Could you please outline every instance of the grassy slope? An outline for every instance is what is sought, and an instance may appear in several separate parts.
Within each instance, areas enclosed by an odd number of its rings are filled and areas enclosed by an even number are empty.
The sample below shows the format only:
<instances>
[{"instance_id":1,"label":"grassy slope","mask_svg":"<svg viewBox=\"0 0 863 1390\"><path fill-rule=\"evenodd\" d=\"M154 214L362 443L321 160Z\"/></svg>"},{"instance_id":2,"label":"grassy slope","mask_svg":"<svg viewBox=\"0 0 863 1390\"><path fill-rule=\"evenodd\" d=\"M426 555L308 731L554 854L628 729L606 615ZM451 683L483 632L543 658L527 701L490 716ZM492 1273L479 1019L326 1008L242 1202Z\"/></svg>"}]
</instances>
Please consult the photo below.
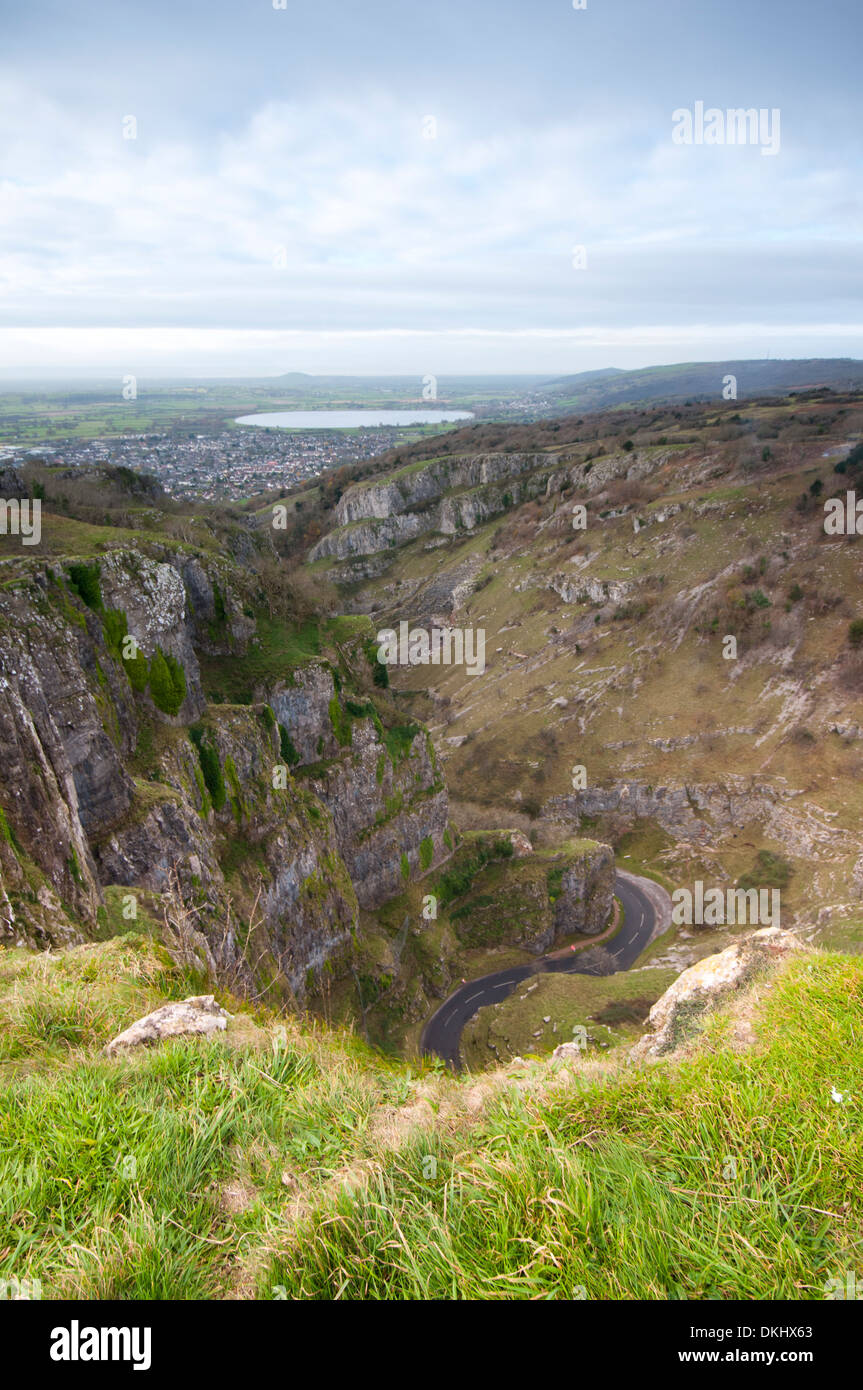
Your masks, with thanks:
<instances>
[{"instance_id":1,"label":"grassy slope","mask_svg":"<svg viewBox=\"0 0 863 1390\"><path fill-rule=\"evenodd\" d=\"M375 620L384 625L395 581L430 580L475 555L483 563L480 586L459 611L458 623L485 629L487 669L482 676L469 676L462 667L399 670L394 684L415 693L415 712L429 722L442 754L454 803L488 808L536 811L550 797L571 791L571 766L584 763L591 787L630 777L648 785L714 783L736 776L795 793L787 807L804 820L812 811L818 839L815 855L751 822L726 835L719 856L684 852L670 842L649 864L676 884L696 876L733 880L751 870L760 849L786 854L795 870L782 899L789 914L847 900L851 873L860 852L860 747L829 728L860 723L859 675L846 639L863 577L860 544L825 537L821 502L800 513L795 503L818 477L827 495L848 485L824 454L844 448L861 414L783 404L746 410L747 446L757 457L766 439L774 457L747 473L725 457L727 422L717 429L707 410L699 436L688 418L686 447L675 451L624 516L601 518L610 503L588 499L588 531L574 534L567 518L572 499L525 507L431 552L419 542L400 551L386 576L363 587L382 606ZM632 608L564 602L546 586L553 575L636 582ZM761 591L769 603L752 617L735 663L722 657L722 634L739 629L737 603ZM715 634L689 625L699 603L707 623L712 604L725 605ZM629 847L637 860L646 858L640 833ZM579 548L590 560L583 570L570 562ZM654 521L634 535L633 515ZM658 520L677 503L683 510ZM707 593L688 598L702 584Z\"/></svg>"},{"instance_id":2,"label":"grassy slope","mask_svg":"<svg viewBox=\"0 0 863 1390\"><path fill-rule=\"evenodd\" d=\"M688 1061L642 1069L589 1065L582 1077L539 1064L475 1081L385 1063L349 1035L302 1029L296 1021L238 1012L224 1040L178 1042L116 1062L97 1050L119 1028L163 999L193 989L146 940L129 937L54 955L0 954L3 1097L0 1122L0 1277L41 1278L44 1297L271 1298L278 1285L291 1297L447 1297L528 1298L627 1297L820 1298L824 1281L860 1264L863 1160L859 1050L863 963L825 953L789 964L770 988L758 987L757 1047L744 1053L723 1046L728 1023L718 1014ZM852 1093L844 1105L831 1101L832 1086Z\"/></svg>"},{"instance_id":3,"label":"grassy slope","mask_svg":"<svg viewBox=\"0 0 863 1390\"><path fill-rule=\"evenodd\" d=\"M674 968L647 968L635 974L628 971L606 977L554 974L539 975L526 982L503 1002L485 1007L468 1024L462 1036L462 1050L468 1066L479 1071L496 1060L506 1065L514 1056L548 1056L559 1044L571 1041L575 1026L586 1027L589 1053L638 1037L650 1007L677 977Z\"/></svg>"}]
</instances>

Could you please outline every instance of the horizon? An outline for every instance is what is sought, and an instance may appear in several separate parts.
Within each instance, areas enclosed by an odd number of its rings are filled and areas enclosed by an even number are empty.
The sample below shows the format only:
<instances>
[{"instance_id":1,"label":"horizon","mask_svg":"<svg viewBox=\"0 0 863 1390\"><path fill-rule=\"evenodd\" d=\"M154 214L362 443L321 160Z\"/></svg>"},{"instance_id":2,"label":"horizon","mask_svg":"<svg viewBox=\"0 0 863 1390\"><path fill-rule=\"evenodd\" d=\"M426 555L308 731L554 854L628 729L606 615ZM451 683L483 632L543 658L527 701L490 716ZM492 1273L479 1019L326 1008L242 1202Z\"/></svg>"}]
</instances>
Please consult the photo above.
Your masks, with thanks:
<instances>
[{"instance_id":1,"label":"horizon","mask_svg":"<svg viewBox=\"0 0 863 1390\"><path fill-rule=\"evenodd\" d=\"M678 361L660 360L630 367L622 367L610 363L576 372L560 367L541 372L520 370L490 372L472 371L441 371L436 380L522 380L540 384L551 384L564 379L613 373L627 375L656 368L681 368L695 366L760 363L844 362L863 365L863 357L843 356L798 356L770 355L756 358L724 357L691 358ZM151 373L137 379L139 387L148 380L154 385L185 382L203 384L210 382L278 382L289 377L316 380L355 380L364 382L409 381L420 375L416 372L405 371L379 372L348 371L314 372L292 367L286 371L251 374L230 373L188 374L165 374ZM74 385L106 385L115 379L114 375L104 372L75 372L70 369L62 372L25 375L5 374L0 368L0 383L15 385L60 383Z\"/></svg>"}]
</instances>

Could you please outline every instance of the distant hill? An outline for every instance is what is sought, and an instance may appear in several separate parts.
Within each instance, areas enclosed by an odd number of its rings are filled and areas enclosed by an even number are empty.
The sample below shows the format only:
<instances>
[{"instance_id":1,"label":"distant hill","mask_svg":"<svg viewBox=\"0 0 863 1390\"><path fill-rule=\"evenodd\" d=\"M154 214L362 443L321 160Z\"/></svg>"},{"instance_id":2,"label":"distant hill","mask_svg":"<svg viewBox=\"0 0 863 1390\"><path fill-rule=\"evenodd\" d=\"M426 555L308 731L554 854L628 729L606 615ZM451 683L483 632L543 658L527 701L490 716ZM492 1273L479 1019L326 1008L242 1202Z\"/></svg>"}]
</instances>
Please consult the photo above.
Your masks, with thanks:
<instances>
[{"instance_id":1,"label":"distant hill","mask_svg":"<svg viewBox=\"0 0 863 1390\"><path fill-rule=\"evenodd\" d=\"M863 361L856 359L755 359L672 364L627 371L613 368L580 373L551 380L546 385L544 394L554 396L555 405L571 407L580 411L597 410L618 406L721 399L723 380L728 374L736 377L738 398L787 394L792 391L825 388L843 390L863 388Z\"/></svg>"}]
</instances>

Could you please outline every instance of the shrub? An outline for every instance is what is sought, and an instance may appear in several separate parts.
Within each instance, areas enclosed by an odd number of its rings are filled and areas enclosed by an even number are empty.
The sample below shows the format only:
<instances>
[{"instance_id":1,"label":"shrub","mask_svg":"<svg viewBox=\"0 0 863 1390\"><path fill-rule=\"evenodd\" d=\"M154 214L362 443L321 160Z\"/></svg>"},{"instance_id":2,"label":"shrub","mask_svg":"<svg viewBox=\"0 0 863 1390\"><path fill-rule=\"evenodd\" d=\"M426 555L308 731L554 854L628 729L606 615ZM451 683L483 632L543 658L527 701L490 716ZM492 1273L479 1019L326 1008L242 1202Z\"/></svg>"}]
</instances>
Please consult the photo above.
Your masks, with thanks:
<instances>
[{"instance_id":1,"label":"shrub","mask_svg":"<svg viewBox=\"0 0 863 1390\"><path fill-rule=\"evenodd\" d=\"M851 646L856 648L863 644L863 618L853 619L849 626L848 633L848 640Z\"/></svg>"},{"instance_id":2,"label":"shrub","mask_svg":"<svg viewBox=\"0 0 863 1390\"><path fill-rule=\"evenodd\" d=\"M131 686L137 693L143 693L147 686L149 675L149 666L146 658L137 646L133 657L123 657L123 666Z\"/></svg>"},{"instance_id":3,"label":"shrub","mask_svg":"<svg viewBox=\"0 0 863 1390\"><path fill-rule=\"evenodd\" d=\"M197 751L204 782L216 810L220 810L224 805L227 797L218 751L213 743L209 740L200 726L193 726L190 730L190 738Z\"/></svg>"},{"instance_id":4,"label":"shrub","mask_svg":"<svg viewBox=\"0 0 863 1390\"><path fill-rule=\"evenodd\" d=\"M502 837L494 839L482 839L477 842L472 853L445 871L437 881L437 890L440 906L444 907L456 898L462 896L469 891L477 875L489 862L512 857L514 850L510 839Z\"/></svg>"},{"instance_id":5,"label":"shrub","mask_svg":"<svg viewBox=\"0 0 863 1390\"><path fill-rule=\"evenodd\" d=\"M780 888L786 887L793 871L789 862L780 855L762 849L757 855L754 869L738 880L737 887L743 890L769 888Z\"/></svg>"},{"instance_id":6,"label":"shrub","mask_svg":"<svg viewBox=\"0 0 863 1390\"><path fill-rule=\"evenodd\" d=\"M85 604L95 611L102 610L102 601L100 585L100 566L97 560L92 565L82 564L74 564L69 567L68 576L70 584Z\"/></svg>"},{"instance_id":7,"label":"shrub","mask_svg":"<svg viewBox=\"0 0 863 1390\"><path fill-rule=\"evenodd\" d=\"M389 675L387 665L379 661L377 656L378 646L373 640L365 645L366 656L372 668L374 684L382 688L389 688Z\"/></svg>"},{"instance_id":8,"label":"shrub","mask_svg":"<svg viewBox=\"0 0 863 1390\"><path fill-rule=\"evenodd\" d=\"M281 753L283 760L289 767L296 766L300 761L300 756L286 728L280 722L279 727L279 732Z\"/></svg>"},{"instance_id":9,"label":"shrub","mask_svg":"<svg viewBox=\"0 0 863 1390\"><path fill-rule=\"evenodd\" d=\"M352 739L352 726L350 716L344 713L336 693L329 702L329 714L334 734L339 745L345 747L350 746Z\"/></svg>"},{"instance_id":10,"label":"shrub","mask_svg":"<svg viewBox=\"0 0 863 1390\"><path fill-rule=\"evenodd\" d=\"M227 613L224 596L220 587L217 582L213 582L213 592L215 616L215 621L220 627L225 624Z\"/></svg>"},{"instance_id":11,"label":"shrub","mask_svg":"<svg viewBox=\"0 0 863 1390\"><path fill-rule=\"evenodd\" d=\"M274 729L276 722L274 712L268 704L264 704L261 711L261 717L265 727L268 731Z\"/></svg>"},{"instance_id":12,"label":"shrub","mask_svg":"<svg viewBox=\"0 0 863 1390\"><path fill-rule=\"evenodd\" d=\"M419 854L421 867L424 871L431 867L434 855L434 844L431 836L426 836L421 842L419 848Z\"/></svg>"},{"instance_id":13,"label":"shrub","mask_svg":"<svg viewBox=\"0 0 863 1390\"><path fill-rule=\"evenodd\" d=\"M128 632L127 616L124 611L116 609L108 609L102 615L102 620L106 644L115 655L122 655L122 643Z\"/></svg>"},{"instance_id":14,"label":"shrub","mask_svg":"<svg viewBox=\"0 0 863 1390\"><path fill-rule=\"evenodd\" d=\"M174 716L178 713L186 697L187 689L185 676L182 666L172 655L163 653L158 646L150 663L149 685L152 698L157 708L167 715Z\"/></svg>"},{"instance_id":15,"label":"shrub","mask_svg":"<svg viewBox=\"0 0 863 1390\"><path fill-rule=\"evenodd\" d=\"M835 469L836 472L844 472L847 470L855 471L863 468L863 443L860 443L850 452L842 462L844 466L840 469L838 464Z\"/></svg>"}]
</instances>

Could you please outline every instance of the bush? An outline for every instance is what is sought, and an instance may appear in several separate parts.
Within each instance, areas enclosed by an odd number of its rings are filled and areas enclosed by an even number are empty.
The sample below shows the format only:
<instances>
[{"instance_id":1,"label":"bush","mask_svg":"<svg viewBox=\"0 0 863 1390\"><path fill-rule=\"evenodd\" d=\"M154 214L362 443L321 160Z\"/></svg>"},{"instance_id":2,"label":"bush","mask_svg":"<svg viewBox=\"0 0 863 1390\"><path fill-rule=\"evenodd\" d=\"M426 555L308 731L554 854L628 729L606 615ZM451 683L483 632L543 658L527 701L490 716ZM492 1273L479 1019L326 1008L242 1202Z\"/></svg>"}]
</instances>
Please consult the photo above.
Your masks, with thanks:
<instances>
[{"instance_id":1,"label":"bush","mask_svg":"<svg viewBox=\"0 0 863 1390\"><path fill-rule=\"evenodd\" d=\"M780 855L762 849L757 855L754 869L740 878L736 886L740 889L748 890L750 889L783 888L787 886L793 871L789 862Z\"/></svg>"},{"instance_id":2,"label":"bush","mask_svg":"<svg viewBox=\"0 0 863 1390\"><path fill-rule=\"evenodd\" d=\"M352 725L350 716L343 712L339 700L338 695L334 695L329 703L329 715L335 737L340 746L346 747L351 745L352 739Z\"/></svg>"},{"instance_id":3,"label":"bush","mask_svg":"<svg viewBox=\"0 0 863 1390\"><path fill-rule=\"evenodd\" d=\"M85 604L94 611L102 610L102 601L100 585L100 565L95 561L92 565L80 564L74 564L69 567L68 576L70 584Z\"/></svg>"},{"instance_id":4,"label":"bush","mask_svg":"<svg viewBox=\"0 0 863 1390\"><path fill-rule=\"evenodd\" d=\"M217 582L213 582L213 592L215 616L215 621L219 627L223 627L226 621L227 613L224 596L220 587Z\"/></svg>"},{"instance_id":5,"label":"bush","mask_svg":"<svg viewBox=\"0 0 863 1390\"><path fill-rule=\"evenodd\" d=\"M227 796L218 751L212 742L208 740L203 729L199 726L193 726L190 730L190 738L197 751L205 785L210 795L214 809L219 810L224 806Z\"/></svg>"},{"instance_id":6,"label":"bush","mask_svg":"<svg viewBox=\"0 0 863 1390\"><path fill-rule=\"evenodd\" d=\"M863 618L853 619L849 626L848 633L848 640L851 646L855 648L860 647L863 642Z\"/></svg>"},{"instance_id":7,"label":"bush","mask_svg":"<svg viewBox=\"0 0 863 1390\"><path fill-rule=\"evenodd\" d=\"M836 465L835 471L844 473L846 470L855 471L863 468L863 443L860 443L850 452L842 462L843 466Z\"/></svg>"},{"instance_id":8,"label":"bush","mask_svg":"<svg viewBox=\"0 0 863 1390\"><path fill-rule=\"evenodd\" d=\"M462 896L469 891L478 873L491 861L510 858L515 853L510 839L504 837L491 840L482 839L477 842L473 852L444 872L437 881L437 890L440 906L444 907L456 898Z\"/></svg>"},{"instance_id":9,"label":"bush","mask_svg":"<svg viewBox=\"0 0 863 1390\"><path fill-rule=\"evenodd\" d=\"M106 644L115 655L122 655L122 643L128 632L127 616L125 612L121 610L108 609L102 615L102 620Z\"/></svg>"},{"instance_id":10,"label":"bush","mask_svg":"<svg viewBox=\"0 0 863 1390\"><path fill-rule=\"evenodd\" d=\"M388 688L390 683L387 665L379 661L377 656L378 646L376 642L372 640L365 644L365 650L366 656L372 669L374 683L381 688Z\"/></svg>"},{"instance_id":11,"label":"bush","mask_svg":"<svg viewBox=\"0 0 863 1390\"><path fill-rule=\"evenodd\" d=\"M175 716L179 711L186 697L187 689L185 676L182 666L173 656L164 653L158 646L150 663L149 685L152 699L158 709L169 716Z\"/></svg>"},{"instance_id":12,"label":"bush","mask_svg":"<svg viewBox=\"0 0 863 1390\"><path fill-rule=\"evenodd\" d=\"M431 836L426 836L421 842L419 848L419 854L421 867L423 871L429 869L432 863L434 855L434 844Z\"/></svg>"},{"instance_id":13,"label":"bush","mask_svg":"<svg viewBox=\"0 0 863 1390\"><path fill-rule=\"evenodd\" d=\"M281 756L288 767L296 766L300 761L300 756L286 728L280 722L279 729Z\"/></svg>"},{"instance_id":14,"label":"bush","mask_svg":"<svg viewBox=\"0 0 863 1390\"><path fill-rule=\"evenodd\" d=\"M130 684L136 692L143 693L147 686L149 675L149 667L146 656L137 647L134 656L123 659L123 666Z\"/></svg>"}]
</instances>

